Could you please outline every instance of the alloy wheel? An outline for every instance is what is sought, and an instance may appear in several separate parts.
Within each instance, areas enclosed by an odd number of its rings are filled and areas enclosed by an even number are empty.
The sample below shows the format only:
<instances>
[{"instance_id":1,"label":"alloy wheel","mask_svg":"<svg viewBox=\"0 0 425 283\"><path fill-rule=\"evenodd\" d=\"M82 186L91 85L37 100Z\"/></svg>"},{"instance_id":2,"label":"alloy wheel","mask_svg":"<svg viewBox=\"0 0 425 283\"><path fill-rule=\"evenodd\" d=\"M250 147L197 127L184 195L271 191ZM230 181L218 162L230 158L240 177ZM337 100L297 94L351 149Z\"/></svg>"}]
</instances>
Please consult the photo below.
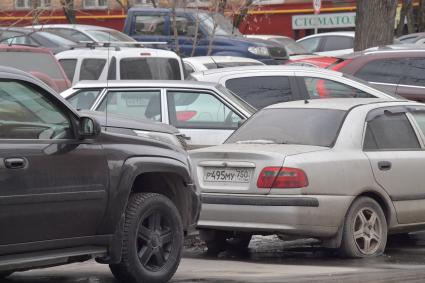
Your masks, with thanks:
<instances>
[{"instance_id":1,"label":"alloy wheel","mask_svg":"<svg viewBox=\"0 0 425 283\"><path fill-rule=\"evenodd\" d=\"M377 252L382 242L383 234L382 224L378 216L377 212L373 209L368 207L369 208L363 208L358 211L355 217L353 225L353 234L356 245L360 252L366 255L372 255Z\"/></svg>"}]
</instances>

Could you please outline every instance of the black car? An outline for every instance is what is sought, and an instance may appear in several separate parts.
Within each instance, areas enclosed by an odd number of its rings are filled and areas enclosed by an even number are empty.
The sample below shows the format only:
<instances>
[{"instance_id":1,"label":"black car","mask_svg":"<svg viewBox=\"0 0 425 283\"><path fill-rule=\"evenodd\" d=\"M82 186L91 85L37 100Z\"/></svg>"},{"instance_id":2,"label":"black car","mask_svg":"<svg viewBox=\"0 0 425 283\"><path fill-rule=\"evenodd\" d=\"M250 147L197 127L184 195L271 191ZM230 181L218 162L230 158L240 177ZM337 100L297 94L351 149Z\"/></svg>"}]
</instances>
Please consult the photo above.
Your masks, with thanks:
<instances>
[{"instance_id":1,"label":"black car","mask_svg":"<svg viewBox=\"0 0 425 283\"><path fill-rule=\"evenodd\" d=\"M53 54L55 54L67 50L71 49L77 45L77 44L69 40L54 34L47 32L32 29L28 28L11 28L0 28L0 43L19 45L25 45L39 47L43 47L51 50Z\"/></svg>"},{"instance_id":2,"label":"black car","mask_svg":"<svg viewBox=\"0 0 425 283\"><path fill-rule=\"evenodd\" d=\"M186 152L178 142L172 142L177 132L171 127L148 121L128 120L122 117L97 113L76 111L65 101L33 76L15 69L0 66L0 278L8 277L12 272L83 261L94 258L100 263L109 264L114 275L122 282L166 282L172 277L180 262L184 235L192 231L199 215L200 204L199 195L192 181L190 160Z\"/></svg>"}]
</instances>

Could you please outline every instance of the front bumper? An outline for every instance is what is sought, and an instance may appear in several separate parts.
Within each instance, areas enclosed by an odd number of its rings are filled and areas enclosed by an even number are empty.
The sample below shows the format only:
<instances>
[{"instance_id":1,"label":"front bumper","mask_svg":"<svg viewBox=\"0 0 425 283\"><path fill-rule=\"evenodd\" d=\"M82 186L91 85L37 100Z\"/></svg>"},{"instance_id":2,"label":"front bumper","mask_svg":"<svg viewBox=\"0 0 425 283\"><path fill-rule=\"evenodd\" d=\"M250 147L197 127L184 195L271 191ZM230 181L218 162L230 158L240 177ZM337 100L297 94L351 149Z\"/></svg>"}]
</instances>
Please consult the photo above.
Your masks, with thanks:
<instances>
[{"instance_id":1,"label":"front bumper","mask_svg":"<svg viewBox=\"0 0 425 283\"><path fill-rule=\"evenodd\" d=\"M235 231L249 231L255 233L278 233L312 237L330 237L336 234L354 197L348 196L306 195L269 195L265 196L249 195L202 194L203 202L198 228L203 229L213 229Z\"/></svg>"}]
</instances>

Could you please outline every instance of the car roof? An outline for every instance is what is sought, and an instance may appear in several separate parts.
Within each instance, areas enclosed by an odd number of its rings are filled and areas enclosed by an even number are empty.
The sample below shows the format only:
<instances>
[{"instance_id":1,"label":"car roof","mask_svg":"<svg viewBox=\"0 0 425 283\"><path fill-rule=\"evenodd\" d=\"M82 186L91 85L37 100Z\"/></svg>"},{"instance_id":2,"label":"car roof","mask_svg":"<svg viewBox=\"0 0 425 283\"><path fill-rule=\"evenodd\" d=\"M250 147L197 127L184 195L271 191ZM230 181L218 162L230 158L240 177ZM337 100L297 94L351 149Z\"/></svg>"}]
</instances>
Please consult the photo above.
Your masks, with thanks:
<instances>
[{"instance_id":1,"label":"car roof","mask_svg":"<svg viewBox=\"0 0 425 283\"><path fill-rule=\"evenodd\" d=\"M262 62L251 58L232 56L199 56L195 57L191 57L183 58L183 61L193 62L204 63L214 63L233 62L246 62L261 63L262 65Z\"/></svg>"},{"instance_id":2,"label":"car roof","mask_svg":"<svg viewBox=\"0 0 425 283\"><path fill-rule=\"evenodd\" d=\"M331 35L338 36L342 36L353 37L355 36L355 32L353 31L338 31L336 32L328 32L315 34L307 36L306 36L298 40L297 41L297 42L305 39L317 37L328 36L333 36Z\"/></svg>"},{"instance_id":3,"label":"car roof","mask_svg":"<svg viewBox=\"0 0 425 283\"><path fill-rule=\"evenodd\" d=\"M425 48L414 48L410 45L405 47L401 46L399 47L401 48L393 49L376 49L374 50L372 49L360 51L345 55L339 57L346 59L357 58L357 57L366 56L375 56L373 55L380 56L385 56L385 54L392 54L409 55L413 56L414 54L418 54L425 55Z\"/></svg>"},{"instance_id":4,"label":"car roof","mask_svg":"<svg viewBox=\"0 0 425 283\"><path fill-rule=\"evenodd\" d=\"M93 25L73 24L44 24L46 25L41 25L27 26L35 29L52 28L63 28L81 30L115 30L110 28L99 26Z\"/></svg>"},{"instance_id":5,"label":"car roof","mask_svg":"<svg viewBox=\"0 0 425 283\"><path fill-rule=\"evenodd\" d=\"M287 102L280 103L268 106L266 109L273 108L273 109L278 108L305 108L328 109L342 110L346 111L352 108L357 106L374 104L383 103L402 103L409 102L415 104L420 104L414 101L402 100L387 99L379 98L323 98L321 99L317 99L303 100Z\"/></svg>"},{"instance_id":6,"label":"car roof","mask_svg":"<svg viewBox=\"0 0 425 283\"><path fill-rule=\"evenodd\" d=\"M58 59L68 58L83 57L91 56L95 55L99 56L103 58L109 58L110 56L114 56L122 58L140 56L150 57L146 55L149 53L151 57L160 57L175 58L179 58L175 52L167 50L160 49L156 49L140 47L121 47L117 49L114 47L105 48L107 47L101 47L93 49L87 48L78 48L61 52L56 55Z\"/></svg>"},{"instance_id":7,"label":"car roof","mask_svg":"<svg viewBox=\"0 0 425 283\"><path fill-rule=\"evenodd\" d=\"M5 44L0 44L0 52L6 52L10 51L23 52L42 53L47 53L51 54L51 52L49 49L37 47L29 46L25 45L11 44L13 45Z\"/></svg>"},{"instance_id":8,"label":"car roof","mask_svg":"<svg viewBox=\"0 0 425 283\"><path fill-rule=\"evenodd\" d=\"M206 76L218 74L236 73L240 73L258 71L258 72L265 71L300 71L313 72L328 73L333 75L344 76L341 72L323 69L317 69L309 67L286 65L271 66L269 65L259 66L255 65L253 66L248 66L232 67L217 69L212 69L196 73L192 73L196 76L200 74Z\"/></svg>"},{"instance_id":9,"label":"car roof","mask_svg":"<svg viewBox=\"0 0 425 283\"><path fill-rule=\"evenodd\" d=\"M210 89L215 88L219 85L215 83L205 82L192 81L172 80L110 80L106 81L80 81L71 88L77 89L84 88L103 88L107 87L112 88L123 88L127 87L131 88L138 87L155 87L161 88L165 87L188 88L206 88Z\"/></svg>"}]
</instances>

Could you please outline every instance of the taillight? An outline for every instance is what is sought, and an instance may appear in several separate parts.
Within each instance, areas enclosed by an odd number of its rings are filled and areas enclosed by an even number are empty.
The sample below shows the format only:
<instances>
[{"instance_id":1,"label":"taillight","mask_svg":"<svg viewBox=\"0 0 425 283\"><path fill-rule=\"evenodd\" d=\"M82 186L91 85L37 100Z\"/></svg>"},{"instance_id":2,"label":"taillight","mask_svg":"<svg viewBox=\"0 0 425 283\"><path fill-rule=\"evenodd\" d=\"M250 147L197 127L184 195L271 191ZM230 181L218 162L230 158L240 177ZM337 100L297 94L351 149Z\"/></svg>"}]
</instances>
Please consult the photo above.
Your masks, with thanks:
<instances>
[{"instance_id":1,"label":"taillight","mask_svg":"<svg viewBox=\"0 0 425 283\"><path fill-rule=\"evenodd\" d=\"M329 69L336 71L338 71L345 67L346 66L350 63L351 63L352 59L348 59L346 60L345 60L330 67Z\"/></svg>"},{"instance_id":2,"label":"taillight","mask_svg":"<svg viewBox=\"0 0 425 283\"><path fill-rule=\"evenodd\" d=\"M307 176L303 170L297 168L283 167L265 167L261 172L258 178L257 183L257 188L268 188L266 189L275 188L300 188L308 186L308 180Z\"/></svg>"}]
</instances>

